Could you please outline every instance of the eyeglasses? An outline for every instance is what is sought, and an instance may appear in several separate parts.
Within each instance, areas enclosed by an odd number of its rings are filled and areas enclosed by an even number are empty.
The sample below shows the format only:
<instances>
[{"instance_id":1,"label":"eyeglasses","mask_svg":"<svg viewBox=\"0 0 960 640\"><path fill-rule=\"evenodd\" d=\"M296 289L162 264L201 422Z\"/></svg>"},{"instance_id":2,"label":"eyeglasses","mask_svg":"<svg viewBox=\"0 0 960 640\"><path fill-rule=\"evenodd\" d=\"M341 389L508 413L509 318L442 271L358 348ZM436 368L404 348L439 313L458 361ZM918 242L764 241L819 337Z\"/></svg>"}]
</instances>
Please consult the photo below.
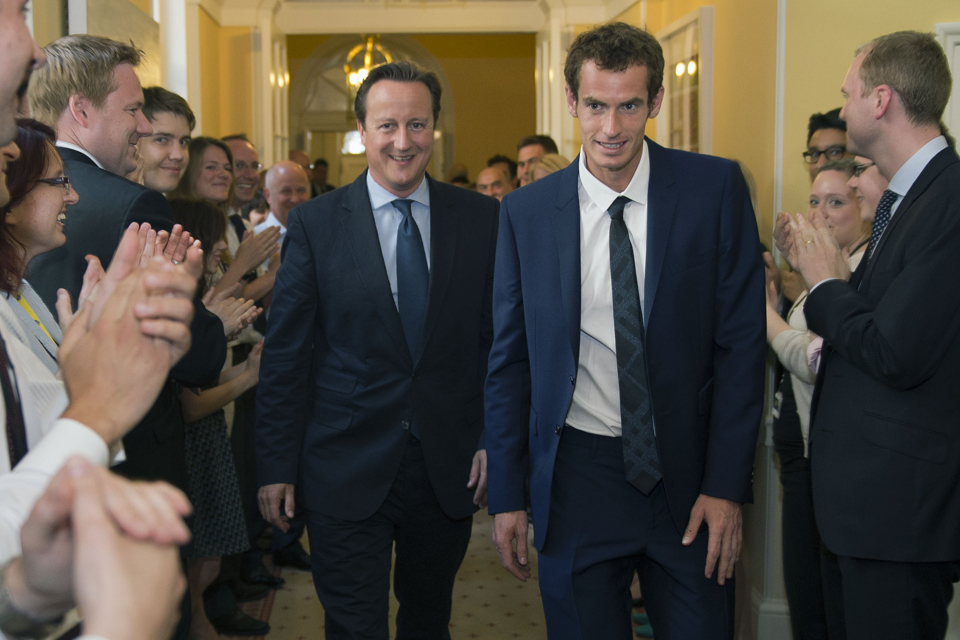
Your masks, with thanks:
<instances>
[{"instance_id":1,"label":"eyeglasses","mask_svg":"<svg viewBox=\"0 0 960 640\"><path fill-rule=\"evenodd\" d=\"M69 194L71 187L71 182L69 176L59 176L59 177L39 179L36 182L62 188L65 194Z\"/></svg>"},{"instance_id":2,"label":"eyeglasses","mask_svg":"<svg viewBox=\"0 0 960 640\"><path fill-rule=\"evenodd\" d=\"M822 155L825 155L829 161L840 160L846 152L846 147L843 145L835 145L824 150L814 149L803 152L803 157L806 163L811 164L817 163Z\"/></svg>"},{"instance_id":3,"label":"eyeglasses","mask_svg":"<svg viewBox=\"0 0 960 640\"><path fill-rule=\"evenodd\" d=\"M249 169L251 169L255 171L259 171L263 166L260 162L253 162L249 163L242 161L236 161L233 166L236 171L243 171Z\"/></svg>"},{"instance_id":4,"label":"eyeglasses","mask_svg":"<svg viewBox=\"0 0 960 640\"><path fill-rule=\"evenodd\" d=\"M856 164L853 167L853 177L860 177L865 171L871 167L875 166L875 162L868 162L870 163Z\"/></svg>"}]
</instances>

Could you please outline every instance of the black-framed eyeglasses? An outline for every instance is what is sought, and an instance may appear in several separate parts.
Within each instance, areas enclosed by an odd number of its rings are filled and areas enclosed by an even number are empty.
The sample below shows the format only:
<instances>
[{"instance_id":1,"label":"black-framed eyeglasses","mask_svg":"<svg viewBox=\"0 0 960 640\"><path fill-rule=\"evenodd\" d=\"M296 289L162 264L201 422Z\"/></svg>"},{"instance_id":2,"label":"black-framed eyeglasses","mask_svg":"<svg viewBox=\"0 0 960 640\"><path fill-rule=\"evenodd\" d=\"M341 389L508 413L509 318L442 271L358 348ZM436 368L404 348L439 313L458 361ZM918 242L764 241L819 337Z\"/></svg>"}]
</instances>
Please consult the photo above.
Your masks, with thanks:
<instances>
[{"instance_id":1,"label":"black-framed eyeglasses","mask_svg":"<svg viewBox=\"0 0 960 640\"><path fill-rule=\"evenodd\" d=\"M59 176L52 178L45 178L37 180L36 182L62 188L65 193L69 193L71 188L70 186L71 182L69 176Z\"/></svg>"},{"instance_id":2,"label":"black-framed eyeglasses","mask_svg":"<svg viewBox=\"0 0 960 640\"><path fill-rule=\"evenodd\" d=\"M868 162L870 163L856 164L853 167L853 177L860 177L865 171L871 167L875 166L875 162Z\"/></svg>"},{"instance_id":3,"label":"black-framed eyeglasses","mask_svg":"<svg viewBox=\"0 0 960 640\"><path fill-rule=\"evenodd\" d=\"M824 150L814 149L803 152L803 157L806 163L810 164L814 164L818 162L821 156L825 155L829 161L834 161L843 158L846 152L846 147L843 145L833 145Z\"/></svg>"},{"instance_id":4,"label":"black-framed eyeglasses","mask_svg":"<svg viewBox=\"0 0 960 640\"><path fill-rule=\"evenodd\" d=\"M260 162L254 162L248 163L244 161L235 161L233 166L236 171L245 171L243 170L251 169L255 171L259 171L263 166Z\"/></svg>"}]
</instances>

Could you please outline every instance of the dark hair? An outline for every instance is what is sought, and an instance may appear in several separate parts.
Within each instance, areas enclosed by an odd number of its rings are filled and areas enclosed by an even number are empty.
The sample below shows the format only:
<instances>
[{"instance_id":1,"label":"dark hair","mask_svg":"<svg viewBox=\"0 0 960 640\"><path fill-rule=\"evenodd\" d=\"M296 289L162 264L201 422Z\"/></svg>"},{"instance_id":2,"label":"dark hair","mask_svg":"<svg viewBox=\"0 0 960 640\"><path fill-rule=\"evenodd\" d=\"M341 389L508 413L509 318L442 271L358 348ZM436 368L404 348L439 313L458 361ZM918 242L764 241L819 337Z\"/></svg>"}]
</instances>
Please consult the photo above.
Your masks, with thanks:
<instances>
[{"instance_id":1,"label":"dark hair","mask_svg":"<svg viewBox=\"0 0 960 640\"><path fill-rule=\"evenodd\" d=\"M206 200L191 198L174 198L169 201L172 210L175 223L182 225L183 229L201 242L201 247L207 256L219 240L223 239L226 233L226 219L218 209Z\"/></svg>"},{"instance_id":2,"label":"dark hair","mask_svg":"<svg viewBox=\"0 0 960 640\"><path fill-rule=\"evenodd\" d=\"M222 137L221 140L224 142L235 141L239 140L244 142L251 143L246 133L239 133Z\"/></svg>"},{"instance_id":3,"label":"dark hair","mask_svg":"<svg viewBox=\"0 0 960 640\"><path fill-rule=\"evenodd\" d=\"M488 159L487 163L487 167L491 167L496 164L503 163L508 164L509 170L509 176L511 180L515 179L517 175L517 163L508 157L498 154Z\"/></svg>"},{"instance_id":4,"label":"dark hair","mask_svg":"<svg viewBox=\"0 0 960 640\"><path fill-rule=\"evenodd\" d=\"M312 167L322 166L327 167L329 166L327 161L323 158L317 158L313 163Z\"/></svg>"},{"instance_id":5,"label":"dark hair","mask_svg":"<svg viewBox=\"0 0 960 640\"><path fill-rule=\"evenodd\" d=\"M20 150L20 156L18 160L7 165L7 185L10 196L9 202L0 209L0 215L4 218L11 209L20 203L37 185L38 180L42 179L47 170L48 150L55 150L56 135L53 129L35 120L29 119L17 119L17 133L15 141ZM11 233L4 221L0 220L0 289L10 295L19 289L22 276L26 266L23 262L23 246Z\"/></svg>"},{"instance_id":6,"label":"dark hair","mask_svg":"<svg viewBox=\"0 0 960 640\"><path fill-rule=\"evenodd\" d=\"M529 136L523 137L517 145L517 149L518 153L522 149L528 146L537 145L541 146L546 154L559 154L558 148L554 140L549 135L531 135Z\"/></svg>"},{"instance_id":7,"label":"dark hair","mask_svg":"<svg viewBox=\"0 0 960 640\"><path fill-rule=\"evenodd\" d=\"M816 113L810 116L808 124L808 130L807 145L809 145L813 135L819 130L828 129L835 129L843 132L847 131L846 122L839 117L841 108L836 108L824 113Z\"/></svg>"},{"instance_id":8,"label":"dark hair","mask_svg":"<svg viewBox=\"0 0 960 640\"><path fill-rule=\"evenodd\" d=\"M196 118L187 101L179 95L158 86L143 88L144 102L142 110L147 119L152 123L158 113L170 113L176 116L180 116L186 120L191 131L196 127Z\"/></svg>"},{"instance_id":9,"label":"dark hair","mask_svg":"<svg viewBox=\"0 0 960 640\"><path fill-rule=\"evenodd\" d=\"M845 174L849 178L853 177L855 170L856 162L852 159L847 158L828 162L821 166L817 171L817 176L826 171L835 171Z\"/></svg>"},{"instance_id":10,"label":"dark hair","mask_svg":"<svg viewBox=\"0 0 960 640\"><path fill-rule=\"evenodd\" d=\"M578 99L581 71L586 62L592 60L599 69L620 73L633 66L645 66L648 71L648 100L652 101L662 86L664 66L664 59L661 46L654 36L643 30L622 22L615 22L602 25L579 35L569 48L564 69L565 80L575 99Z\"/></svg>"},{"instance_id":11,"label":"dark hair","mask_svg":"<svg viewBox=\"0 0 960 640\"><path fill-rule=\"evenodd\" d=\"M232 153L228 145L222 141L211 137L201 136L191 139L189 147L189 160L186 168L176 188L169 193L169 198L200 199L195 187L202 165L202 157L207 148L214 146L224 151L232 168L233 160ZM235 181L231 183L227 199L222 206L225 215L233 200ZM234 175L231 167L230 174Z\"/></svg>"},{"instance_id":12,"label":"dark hair","mask_svg":"<svg viewBox=\"0 0 960 640\"><path fill-rule=\"evenodd\" d=\"M356 118L361 124L365 125L366 109L366 97L371 87L376 83L382 80L389 80L401 82L421 82L430 90L434 125L436 126L440 110L440 102L442 91L439 79L434 72L423 69L414 63L407 61L400 61L381 65L372 69L357 91L354 107Z\"/></svg>"},{"instance_id":13,"label":"dark hair","mask_svg":"<svg viewBox=\"0 0 960 640\"><path fill-rule=\"evenodd\" d=\"M951 94L952 79L948 61L943 48L933 34L913 31L900 31L879 37L858 49L857 54L865 54L858 74L862 84L862 95L866 95L879 85L888 85L899 97L909 121L915 125L934 125L939 124Z\"/></svg>"}]
</instances>

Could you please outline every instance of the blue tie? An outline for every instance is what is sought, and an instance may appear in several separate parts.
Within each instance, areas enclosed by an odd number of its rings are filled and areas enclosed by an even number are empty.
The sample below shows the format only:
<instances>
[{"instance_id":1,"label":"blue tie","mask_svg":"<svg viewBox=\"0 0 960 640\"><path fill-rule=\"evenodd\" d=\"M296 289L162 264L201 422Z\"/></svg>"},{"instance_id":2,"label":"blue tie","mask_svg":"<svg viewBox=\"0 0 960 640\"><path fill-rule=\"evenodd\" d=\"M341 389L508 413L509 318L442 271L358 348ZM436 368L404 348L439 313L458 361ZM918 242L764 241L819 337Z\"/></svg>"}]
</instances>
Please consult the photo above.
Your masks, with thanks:
<instances>
[{"instance_id":1,"label":"blue tie","mask_svg":"<svg viewBox=\"0 0 960 640\"><path fill-rule=\"evenodd\" d=\"M623 454L627 481L648 496L662 477L654 431L645 353L645 334L633 248L623 216L625 205L631 201L627 197L619 196L607 211L611 218L609 238L613 308L621 417Z\"/></svg>"},{"instance_id":2,"label":"blue tie","mask_svg":"<svg viewBox=\"0 0 960 640\"><path fill-rule=\"evenodd\" d=\"M412 215L411 199L397 199L391 203L404 217L399 226L397 238L396 257L399 314L407 343L412 357L416 355L418 338L427 302L429 282L429 274L422 240L418 226Z\"/></svg>"},{"instance_id":3,"label":"blue tie","mask_svg":"<svg viewBox=\"0 0 960 640\"><path fill-rule=\"evenodd\" d=\"M885 191L880 200L877 207L871 235L866 253L866 257L868 261L872 258L873 253L878 245L879 241L891 218L892 205L897 201L898 194L888 189Z\"/></svg>"}]
</instances>

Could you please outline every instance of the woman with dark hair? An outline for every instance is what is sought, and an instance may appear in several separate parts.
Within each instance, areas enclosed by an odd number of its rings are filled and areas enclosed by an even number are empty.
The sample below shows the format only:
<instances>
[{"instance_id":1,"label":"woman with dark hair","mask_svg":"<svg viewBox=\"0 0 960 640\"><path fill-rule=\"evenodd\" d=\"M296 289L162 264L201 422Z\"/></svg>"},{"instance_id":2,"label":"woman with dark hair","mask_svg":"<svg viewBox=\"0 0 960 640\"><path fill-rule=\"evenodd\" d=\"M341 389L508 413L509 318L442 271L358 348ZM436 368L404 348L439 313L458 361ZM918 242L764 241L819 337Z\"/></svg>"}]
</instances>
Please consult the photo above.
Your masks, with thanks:
<instances>
[{"instance_id":1,"label":"woman with dark hair","mask_svg":"<svg viewBox=\"0 0 960 640\"><path fill-rule=\"evenodd\" d=\"M230 204L233 200L234 190L233 157L230 147L222 141L207 137L198 137L191 140L189 148L189 161L177 187L167 195L172 199L204 200L220 211L226 224ZM251 235L243 237L235 258L231 261L228 253L219 251L227 262L226 267L211 285L217 287L219 293L225 292L244 280L245 276L256 268L277 251L278 246L271 242L255 242ZM251 291L247 295L258 295Z\"/></svg>"},{"instance_id":2,"label":"woman with dark hair","mask_svg":"<svg viewBox=\"0 0 960 640\"><path fill-rule=\"evenodd\" d=\"M246 361L223 371L218 386L200 391L185 389L180 394L181 408L185 422L188 495L194 507L193 542L187 552L187 574L192 602L191 636L200 640L213 639L219 637L204 610L203 593L219 573L221 556L237 554L248 549L249 543L235 464L227 430L224 407L258 383L261 343L254 347ZM204 273L200 288L209 289L209 279L220 273L220 256L225 247L226 218L207 200L172 199L170 203L176 223L212 250L205 255ZM250 317L245 310L224 320L226 334L234 333ZM212 289L204 297L205 304L210 305ZM253 302L239 305L249 309Z\"/></svg>"},{"instance_id":3,"label":"woman with dark hair","mask_svg":"<svg viewBox=\"0 0 960 640\"><path fill-rule=\"evenodd\" d=\"M6 300L31 339L30 348L52 373L58 372L57 351L62 338L61 328L38 295L23 277L31 260L36 256L62 246L66 241L63 230L68 205L76 204L80 200L64 171L64 165L54 146L55 132L45 125L33 120L19 120L16 143L20 150L20 159L8 165L6 172L10 201L0 209L4 220L0 227L0 295Z\"/></svg>"}]
</instances>

